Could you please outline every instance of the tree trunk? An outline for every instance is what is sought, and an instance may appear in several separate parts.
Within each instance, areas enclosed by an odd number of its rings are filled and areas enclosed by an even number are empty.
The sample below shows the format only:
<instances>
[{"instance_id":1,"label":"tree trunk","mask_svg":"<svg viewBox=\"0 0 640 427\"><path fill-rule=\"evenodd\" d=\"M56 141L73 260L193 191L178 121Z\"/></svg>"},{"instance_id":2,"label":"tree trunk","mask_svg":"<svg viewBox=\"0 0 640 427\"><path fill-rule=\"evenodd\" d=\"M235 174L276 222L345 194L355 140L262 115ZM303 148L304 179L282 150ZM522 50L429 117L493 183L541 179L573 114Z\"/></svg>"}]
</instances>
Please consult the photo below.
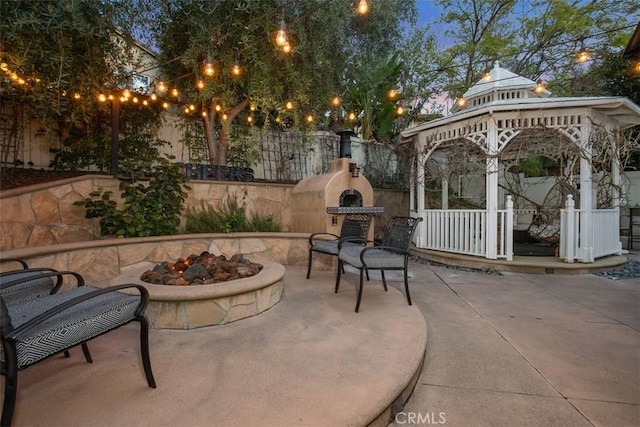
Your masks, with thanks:
<instances>
[{"instance_id":1,"label":"tree trunk","mask_svg":"<svg viewBox=\"0 0 640 427\"><path fill-rule=\"evenodd\" d=\"M226 160L227 151L229 140L231 124L238 114L246 108L249 104L249 99L246 99L235 106L228 111L226 119L221 119L221 129L218 144L218 164L221 165L226 166L227 161Z\"/></svg>"},{"instance_id":2,"label":"tree trunk","mask_svg":"<svg viewBox=\"0 0 640 427\"><path fill-rule=\"evenodd\" d=\"M209 155L210 164L216 164L216 155L218 151L218 144L216 136L215 127L215 120L216 112L214 106L216 102L212 102L206 117L203 117L203 122L205 130L206 141Z\"/></svg>"}]
</instances>

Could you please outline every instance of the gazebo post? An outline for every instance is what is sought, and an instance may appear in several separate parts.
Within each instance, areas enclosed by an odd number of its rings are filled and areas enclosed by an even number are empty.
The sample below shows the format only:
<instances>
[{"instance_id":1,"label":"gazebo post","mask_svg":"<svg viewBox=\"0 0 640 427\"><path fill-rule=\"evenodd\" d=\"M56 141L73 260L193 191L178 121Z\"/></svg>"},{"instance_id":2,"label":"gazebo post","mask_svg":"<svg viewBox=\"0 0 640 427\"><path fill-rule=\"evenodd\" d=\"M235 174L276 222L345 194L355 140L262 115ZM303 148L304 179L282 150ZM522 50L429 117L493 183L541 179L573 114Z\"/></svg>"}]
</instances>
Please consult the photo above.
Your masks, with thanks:
<instances>
[{"instance_id":1,"label":"gazebo post","mask_svg":"<svg viewBox=\"0 0 640 427\"><path fill-rule=\"evenodd\" d=\"M580 225L579 229L581 246L584 252L579 257L580 261L590 263L594 261L593 252L593 234L592 211L594 207L591 160L592 160L592 148L590 138L592 128L588 120L582 130L582 136L579 142L581 150L580 165Z\"/></svg>"},{"instance_id":2,"label":"gazebo post","mask_svg":"<svg viewBox=\"0 0 640 427\"><path fill-rule=\"evenodd\" d=\"M486 244L486 258L491 259L497 259L497 252L498 246L497 242L498 232L497 221L498 199L498 179L499 175L498 160L498 143L497 126L491 114L488 120L488 127L486 145L487 150L486 171L486 228L485 232Z\"/></svg>"},{"instance_id":3,"label":"gazebo post","mask_svg":"<svg viewBox=\"0 0 640 427\"><path fill-rule=\"evenodd\" d=\"M614 156L611 165L612 181L614 188L614 192L612 195L612 206L617 212L616 218L620 219L620 210L621 196L622 196L620 188L621 188L621 184L620 161L619 156ZM618 255L622 255L622 243L620 240L618 243ZM611 146L612 152L616 152L615 141L611 140ZM620 225L619 222L617 228L620 229Z\"/></svg>"}]
</instances>

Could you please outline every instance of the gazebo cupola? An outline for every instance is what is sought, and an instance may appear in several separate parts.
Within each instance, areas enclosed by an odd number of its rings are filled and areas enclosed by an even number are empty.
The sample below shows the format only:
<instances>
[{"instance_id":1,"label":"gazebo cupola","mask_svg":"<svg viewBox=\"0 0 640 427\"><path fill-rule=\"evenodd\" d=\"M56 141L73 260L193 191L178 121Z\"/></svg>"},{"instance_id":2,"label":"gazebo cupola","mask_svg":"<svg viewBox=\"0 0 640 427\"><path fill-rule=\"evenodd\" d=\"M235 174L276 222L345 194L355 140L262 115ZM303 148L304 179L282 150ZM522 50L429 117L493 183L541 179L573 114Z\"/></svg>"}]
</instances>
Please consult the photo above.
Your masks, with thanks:
<instances>
[{"instance_id":1,"label":"gazebo cupola","mask_svg":"<svg viewBox=\"0 0 640 427\"><path fill-rule=\"evenodd\" d=\"M486 73L483 78L463 94L463 98L459 98L455 105L451 110L451 113L483 106L498 101L510 101L517 102L518 99L541 98L547 98L551 93L543 86L541 81L535 82L527 78L518 75L500 67L498 61L496 61L493 69Z\"/></svg>"}]
</instances>

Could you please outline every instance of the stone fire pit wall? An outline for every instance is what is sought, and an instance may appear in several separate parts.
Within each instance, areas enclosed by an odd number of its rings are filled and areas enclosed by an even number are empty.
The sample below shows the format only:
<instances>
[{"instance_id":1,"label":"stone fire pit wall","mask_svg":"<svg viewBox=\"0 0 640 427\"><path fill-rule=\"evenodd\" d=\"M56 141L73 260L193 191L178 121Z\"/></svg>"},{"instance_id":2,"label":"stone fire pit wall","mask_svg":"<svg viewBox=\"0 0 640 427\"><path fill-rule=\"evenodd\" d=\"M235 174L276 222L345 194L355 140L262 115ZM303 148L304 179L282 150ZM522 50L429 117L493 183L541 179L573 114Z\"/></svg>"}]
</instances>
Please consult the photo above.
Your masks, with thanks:
<instances>
[{"instance_id":1,"label":"stone fire pit wall","mask_svg":"<svg viewBox=\"0 0 640 427\"><path fill-rule=\"evenodd\" d=\"M282 297L285 265L306 266L308 245L308 233L233 233L219 234L180 235L143 238L113 239L17 249L2 252L2 258L21 258L26 260L31 267L50 267L60 270L72 270L82 274L88 284L106 286L117 283L141 283L149 290L150 304L147 313L154 329L191 329L204 326L219 325L256 315L274 306ZM247 258L264 266L263 270L253 277L209 285L189 286L175 286L153 285L139 280L140 274L152 264L174 259L205 251L216 255L241 253Z\"/></svg>"}]
</instances>

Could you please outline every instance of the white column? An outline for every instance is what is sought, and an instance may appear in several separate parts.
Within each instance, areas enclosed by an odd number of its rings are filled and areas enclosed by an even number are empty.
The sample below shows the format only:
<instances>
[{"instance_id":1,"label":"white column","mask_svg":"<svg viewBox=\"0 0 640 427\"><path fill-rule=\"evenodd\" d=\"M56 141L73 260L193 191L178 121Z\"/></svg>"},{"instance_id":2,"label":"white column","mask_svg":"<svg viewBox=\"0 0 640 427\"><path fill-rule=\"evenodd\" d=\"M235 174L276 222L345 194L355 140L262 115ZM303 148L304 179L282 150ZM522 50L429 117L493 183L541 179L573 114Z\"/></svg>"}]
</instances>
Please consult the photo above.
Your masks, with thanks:
<instances>
[{"instance_id":1,"label":"white column","mask_svg":"<svg viewBox=\"0 0 640 427\"><path fill-rule=\"evenodd\" d=\"M488 119L488 127L486 143L487 148L486 173L486 200L487 220L485 232L486 246L486 258L493 259L497 259L497 235L498 229L497 225L498 195L498 178L499 174L497 154L498 150L497 131L497 127L492 114Z\"/></svg>"},{"instance_id":2,"label":"white column","mask_svg":"<svg viewBox=\"0 0 640 427\"><path fill-rule=\"evenodd\" d=\"M448 209L448 201L449 195L448 191L449 187L449 182L447 178L447 177L442 176L441 187L441 209L446 210L444 209Z\"/></svg>"},{"instance_id":3,"label":"white column","mask_svg":"<svg viewBox=\"0 0 640 427\"><path fill-rule=\"evenodd\" d=\"M585 124L582 129L582 137L580 141L580 146L582 155L580 159L580 224L579 228L580 238L580 252L577 256L578 260L584 262L594 262L593 251L593 228L591 211L594 206L591 163L592 157L592 149L590 141L590 136L592 128L588 119L583 118Z\"/></svg>"}]
</instances>

